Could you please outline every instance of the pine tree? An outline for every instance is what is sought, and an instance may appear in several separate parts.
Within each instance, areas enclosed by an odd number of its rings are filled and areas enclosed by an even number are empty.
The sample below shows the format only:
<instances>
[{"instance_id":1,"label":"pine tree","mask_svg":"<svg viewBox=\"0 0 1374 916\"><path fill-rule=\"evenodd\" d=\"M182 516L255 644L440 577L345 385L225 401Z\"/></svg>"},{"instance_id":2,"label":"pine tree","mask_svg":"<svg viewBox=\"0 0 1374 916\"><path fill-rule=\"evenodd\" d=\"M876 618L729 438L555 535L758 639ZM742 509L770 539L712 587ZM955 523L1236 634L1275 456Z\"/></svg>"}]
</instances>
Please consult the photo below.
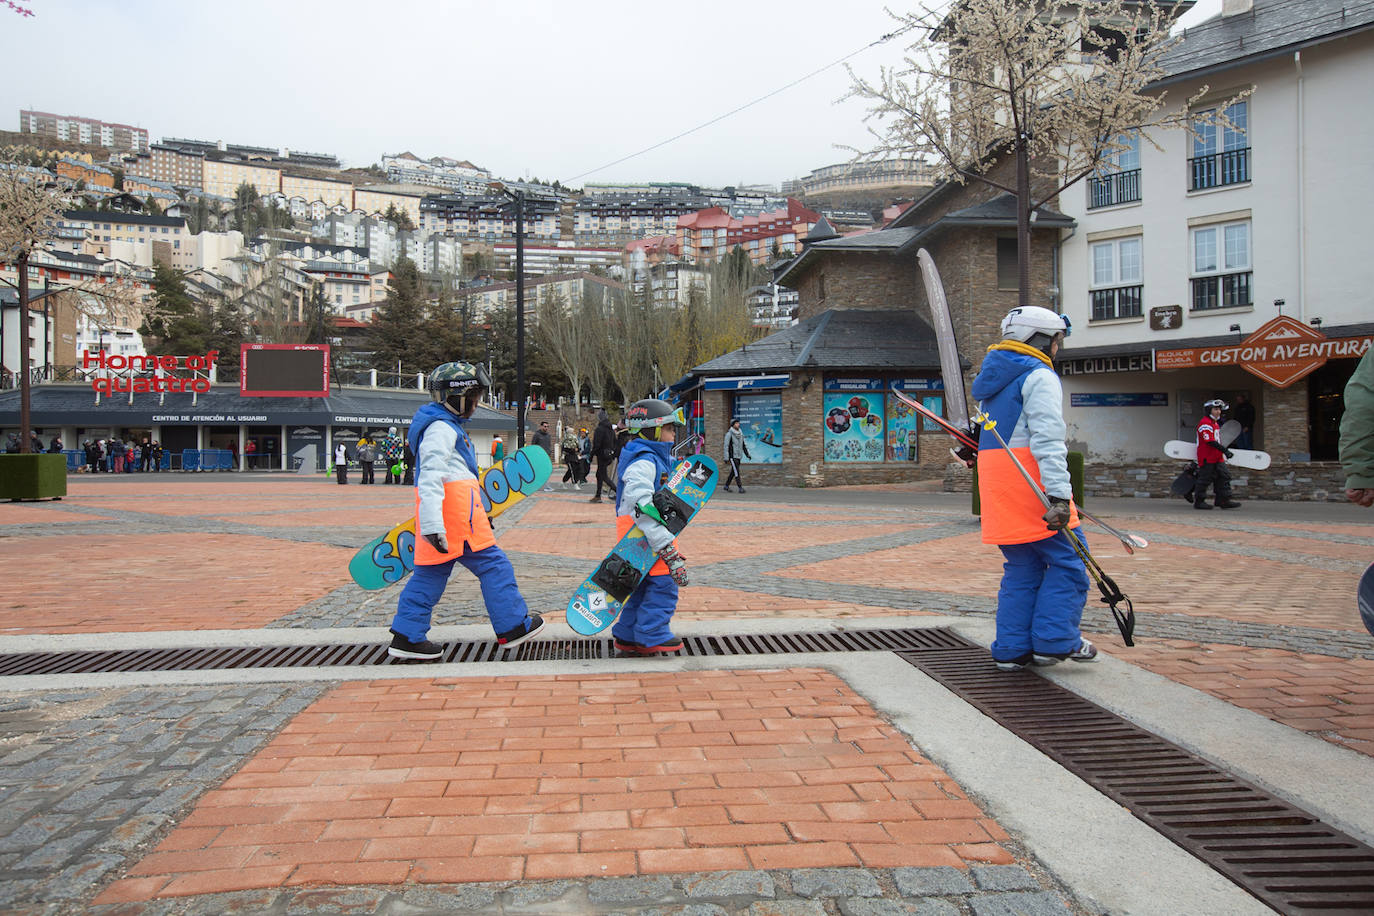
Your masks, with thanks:
<instances>
[{"instance_id":1,"label":"pine tree","mask_svg":"<svg viewBox=\"0 0 1374 916\"><path fill-rule=\"evenodd\" d=\"M399 364L402 374L427 372L435 368L425 336L428 324L422 298L419 272L414 262L403 256L398 259L391 272L392 276L385 303L374 315L369 335L374 356L373 361L375 367L393 372Z\"/></svg>"}]
</instances>

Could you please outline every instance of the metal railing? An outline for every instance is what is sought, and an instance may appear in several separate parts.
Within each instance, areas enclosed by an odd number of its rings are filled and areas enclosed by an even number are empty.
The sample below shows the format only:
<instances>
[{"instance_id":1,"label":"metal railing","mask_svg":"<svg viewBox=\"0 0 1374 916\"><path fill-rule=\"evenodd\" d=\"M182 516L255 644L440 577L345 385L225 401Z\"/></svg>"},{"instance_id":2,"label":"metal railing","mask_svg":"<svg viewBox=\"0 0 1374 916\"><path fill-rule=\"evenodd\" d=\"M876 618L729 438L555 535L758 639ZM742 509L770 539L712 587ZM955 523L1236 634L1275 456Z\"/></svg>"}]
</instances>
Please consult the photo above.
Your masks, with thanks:
<instances>
[{"instance_id":1,"label":"metal railing","mask_svg":"<svg viewBox=\"0 0 1374 916\"><path fill-rule=\"evenodd\" d=\"M1192 303L1192 311L1247 306L1253 305L1252 288L1252 272L1246 272L1200 277L1191 279Z\"/></svg>"},{"instance_id":2,"label":"metal railing","mask_svg":"<svg viewBox=\"0 0 1374 916\"><path fill-rule=\"evenodd\" d=\"M1198 190L1250 181L1249 157L1251 148L1247 147L1192 158L1188 160L1190 175L1189 190Z\"/></svg>"},{"instance_id":3,"label":"metal railing","mask_svg":"<svg viewBox=\"0 0 1374 916\"><path fill-rule=\"evenodd\" d=\"M1091 311L1091 320L1096 321L1124 318L1140 317L1142 313L1143 284L1090 291Z\"/></svg>"},{"instance_id":4,"label":"metal railing","mask_svg":"<svg viewBox=\"0 0 1374 916\"><path fill-rule=\"evenodd\" d=\"M1088 209L1092 209L1141 200L1141 169L1130 170L1088 179L1087 187L1088 199Z\"/></svg>"}]
</instances>

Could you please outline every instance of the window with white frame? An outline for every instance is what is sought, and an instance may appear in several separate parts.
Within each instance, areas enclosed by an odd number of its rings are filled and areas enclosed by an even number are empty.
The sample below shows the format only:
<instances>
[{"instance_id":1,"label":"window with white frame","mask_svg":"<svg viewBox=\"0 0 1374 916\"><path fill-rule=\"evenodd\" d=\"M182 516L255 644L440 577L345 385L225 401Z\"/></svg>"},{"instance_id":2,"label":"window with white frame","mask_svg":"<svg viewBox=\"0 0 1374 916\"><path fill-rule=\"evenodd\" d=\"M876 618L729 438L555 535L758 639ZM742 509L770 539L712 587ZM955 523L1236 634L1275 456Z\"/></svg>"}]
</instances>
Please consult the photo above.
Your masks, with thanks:
<instances>
[{"instance_id":1,"label":"window with white frame","mask_svg":"<svg viewBox=\"0 0 1374 916\"><path fill-rule=\"evenodd\" d=\"M1141 200L1140 136L1134 131L1119 138L1120 147L1104 156L1097 174L1087 179L1088 208L1091 209Z\"/></svg>"},{"instance_id":2,"label":"window with white frame","mask_svg":"<svg viewBox=\"0 0 1374 916\"><path fill-rule=\"evenodd\" d=\"M1090 290L1091 320L1098 321L1126 318L1136 318L1142 316L1143 272L1143 241L1140 235L1102 241L1090 245L1092 276Z\"/></svg>"},{"instance_id":3,"label":"window with white frame","mask_svg":"<svg viewBox=\"0 0 1374 916\"><path fill-rule=\"evenodd\" d=\"M1192 275L1192 309L1196 311L1223 308L1248 307L1253 305L1250 224L1249 220L1195 227L1191 231Z\"/></svg>"},{"instance_id":4,"label":"window with white frame","mask_svg":"<svg viewBox=\"0 0 1374 916\"><path fill-rule=\"evenodd\" d=\"M1189 160L1190 190L1198 190L1246 182L1250 180L1248 125L1248 101L1239 101L1225 108L1222 113L1229 124L1208 123L1217 116L1217 107L1200 110L1195 114L1192 124L1192 154Z\"/></svg>"}]
</instances>

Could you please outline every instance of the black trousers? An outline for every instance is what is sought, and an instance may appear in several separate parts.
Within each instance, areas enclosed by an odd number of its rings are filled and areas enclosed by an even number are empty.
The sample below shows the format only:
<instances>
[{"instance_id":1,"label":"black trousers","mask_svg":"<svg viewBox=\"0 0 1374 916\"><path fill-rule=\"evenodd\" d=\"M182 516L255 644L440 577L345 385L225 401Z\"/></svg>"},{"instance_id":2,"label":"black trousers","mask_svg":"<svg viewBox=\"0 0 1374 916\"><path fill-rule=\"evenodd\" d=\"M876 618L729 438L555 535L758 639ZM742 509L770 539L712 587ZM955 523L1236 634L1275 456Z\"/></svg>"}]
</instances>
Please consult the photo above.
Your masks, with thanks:
<instances>
[{"instance_id":1,"label":"black trousers","mask_svg":"<svg viewBox=\"0 0 1374 916\"><path fill-rule=\"evenodd\" d=\"M728 489L733 481L742 488L742 479L740 476L740 458L729 458L728 462L730 470L724 485Z\"/></svg>"},{"instance_id":2,"label":"black trousers","mask_svg":"<svg viewBox=\"0 0 1374 916\"><path fill-rule=\"evenodd\" d=\"M1217 501L1225 502L1231 500L1231 475L1223 462L1199 464L1194 492L1194 505L1206 499L1207 490L1209 485L1213 487Z\"/></svg>"},{"instance_id":3,"label":"black trousers","mask_svg":"<svg viewBox=\"0 0 1374 916\"><path fill-rule=\"evenodd\" d=\"M360 462L362 468L361 484L375 484L374 467L374 462L367 461L365 462Z\"/></svg>"},{"instance_id":4,"label":"black trousers","mask_svg":"<svg viewBox=\"0 0 1374 916\"><path fill-rule=\"evenodd\" d=\"M347 484L347 462L335 463L336 479L338 484L343 485Z\"/></svg>"},{"instance_id":5,"label":"black trousers","mask_svg":"<svg viewBox=\"0 0 1374 916\"><path fill-rule=\"evenodd\" d=\"M597 461L596 478L596 496L600 497L603 483L609 495L615 496L615 485L613 480L610 476L610 467L613 462L609 459L598 457Z\"/></svg>"}]
</instances>

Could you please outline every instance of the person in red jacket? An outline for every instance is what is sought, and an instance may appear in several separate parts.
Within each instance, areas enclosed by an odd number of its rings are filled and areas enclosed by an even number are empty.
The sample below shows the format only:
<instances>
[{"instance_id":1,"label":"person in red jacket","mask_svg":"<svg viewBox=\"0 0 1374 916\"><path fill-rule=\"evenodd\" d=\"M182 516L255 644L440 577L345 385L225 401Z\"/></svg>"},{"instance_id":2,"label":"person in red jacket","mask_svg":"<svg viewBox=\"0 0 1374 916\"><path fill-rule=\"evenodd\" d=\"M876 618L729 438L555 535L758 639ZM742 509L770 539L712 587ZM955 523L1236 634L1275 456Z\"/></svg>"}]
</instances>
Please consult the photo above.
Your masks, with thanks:
<instances>
[{"instance_id":1,"label":"person in red jacket","mask_svg":"<svg viewBox=\"0 0 1374 916\"><path fill-rule=\"evenodd\" d=\"M1214 507L1206 502L1207 489L1210 484L1215 491L1215 503L1218 508L1229 509L1238 508L1241 504L1232 498L1230 473L1225 466L1226 459L1232 453L1220 439L1221 417L1228 406L1222 399L1217 398L1207 401L1203 406L1207 412L1197 425L1197 455L1198 471L1193 497L1194 509L1209 510Z\"/></svg>"}]
</instances>

